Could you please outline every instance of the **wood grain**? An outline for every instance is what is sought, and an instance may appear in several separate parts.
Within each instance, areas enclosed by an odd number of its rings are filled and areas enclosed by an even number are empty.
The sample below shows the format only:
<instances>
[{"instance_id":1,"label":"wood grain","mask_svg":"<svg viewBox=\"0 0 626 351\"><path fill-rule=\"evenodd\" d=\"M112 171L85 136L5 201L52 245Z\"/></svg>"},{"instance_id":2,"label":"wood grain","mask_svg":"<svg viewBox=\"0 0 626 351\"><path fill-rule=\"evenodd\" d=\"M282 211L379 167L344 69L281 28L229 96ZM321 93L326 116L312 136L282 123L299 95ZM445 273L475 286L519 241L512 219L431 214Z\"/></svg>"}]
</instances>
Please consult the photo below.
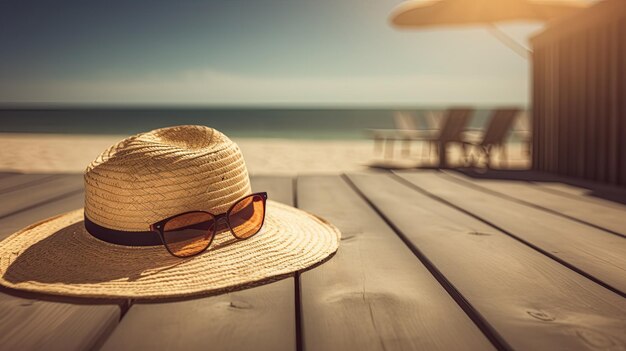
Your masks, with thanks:
<instances>
[{"instance_id":1,"label":"wood grain","mask_svg":"<svg viewBox=\"0 0 626 351\"><path fill-rule=\"evenodd\" d=\"M572 184L550 181L532 181L533 185L539 186L543 190L552 192L562 196L566 196L581 201L596 203L602 206L608 207L621 208L623 207L619 200L620 198L626 200L626 189L614 187L605 187L604 190L594 190L581 184L572 183ZM609 191L613 197L609 196L603 196ZM563 181L568 181L564 179Z\"/></svg>"},{"instance_id":2,"label":"wood grain","mask_svg":"<svg viewBox=\"0 0 626 351\"><path fill-rule=\"evenodd\" d=\"M337 254L326 263L300 275L303 350L471 350L486 350L494 348L454 300L393 231L349 186L345 181L337 176L298 177L298 207L321 216L336 225L342 232L342 241Z\"/></svg>"},{"instance_id":3,"label":"wood grain","mask_svg":"<svg viewBox=\"0 0 626 351\"><path fill-rule=\"evenodd\" d=\"M162 303L135 303L126 314L118 327L103 346L102 350L178 350L206 349L217 350L296 350L295 293L294 278L288 278L277 282L231 293L215 296L182 301ZM252 177L253 191L267 191L269 199L288 204L293 204L293 180L289 177Z\"/></svg>"},{"instance_id":4,"label":"wood grain","mask_svg":"<svg viewBox=\"0 0 626 351\"><path fill-rule=\"evenodd\" d=\"M0 178L0 194L13 190L24 188L38 183L42 183L56 178L60 175L40 174L11 174L4 177Z\"/></svg>"},{"instance_id":5,"label":"wood grain","mask_svg":"<svg viewBox=\"0 0 626 351\"><path fill-rule=\"evenodd\" d=\"M350 179L385 217L393 223L411 245L427 258L430 262L505 341L510 348L517 350L534 350L623 349L626 345L624 330L626 330L626 300L621 297L490 226L425 194L389 175L349 175ZM470 193L453 187L454 192L473 201L479 201ZM429 190L433 182L421 185ZM547 236L552 235L550 231L542 233ZM495 214L507 215L499 210Z\"/></svg>"},{"instance_id":6,"label":"wood grain","mask_svg":"<svg viewBox=\"0 0 626 351\"><path fill-rule=\"evenodd\" d=\"M407 173L397 172L398 175L431 194L451 203L501 229L588 275L624 294L626 290L626 239L568 219L563 217L493 195L458 183L446 178L437 172L421 172Z\"/></svg>"},{"instance_id":7,"label":"wood grain","mask_svg":"<svg viewBox=\"0 0 626 351\"><path fill-rule=\"evenodd\" d=\"M578 181L574 182L569 179L561 179L554 181L533 181L532 184L539 186L544 190L551 191L559 195L589 202L593 202L606 207L622 208L626 203L626 188L609 186L605 186L599 183L594 183L586 181Z\"/></svg>"},{"instance_id":8,"label":"wood grain","mask_svg":"<svg viewBox=\"0 0 626 351\"><path fill-rule=\"evenodd\" d=\"M73 300L0 288L0 348L4 350L83 350L96 348L117 324L121 314L120 301L104 303L100 301L92 301L93 305L89 305L87 300ZM21 203L29 209L7 217L0 219L0 239L3 239L12 233L32 223L82 206L83 200L82 192L78 194L36 206L21 199ZM13 197L26 196L34 202L39 201L38 191L46 188L34 186L9 193L3 194L3 210L6 203L14 201ZM71 183L61 183L68 186L65 190L72 189ZM22 174L6 178L24 177ZM53 194L44 190L44 194ZM77 186L82 186L81 179ZM65 180L76 178L72 176ZM32 176L25 179L32 180Z\"/></svg>"},{"instance_id":9,"label":"wood grain","mask_svg":"<svg viewBox=\"0 0 626 351\"><path fill-rule=\"evenodd\" d=\"M542 210L563 215L571 219L586 223L605 230L622 235L626 235L626 206L606 201L597 200L584 195L579 197L563 195L556 192L547 191L546 189L531 182L499 180L479 179L461 175L455 172L444 172L445 176L464 183L486 192L501 196L528 205L536 207Z\"/></svg>"},{"instance_id":10,"label":"wood grain","mask_svg":"<svg viewBox=\"0 0 626 351\"><path fill-rule=\"evenodd\" d=\"M4 289L0 293L0 344L2 350L88 350L98 346L102 341L118 323L120 316L120 306L113 304L99 304L89 305L40 300L36 294L26 298L6 293Z\"/></svg>"},{"instance_id":11,"label":"wood grain","mask_svg":"<svg viewBox=\"0 0 626 351\"><path fill-rule=\"evenodd\" d=\"M83 190L83 175L65 175L57 177L51 180L37 183L25 188L20 188L0 194L0 218L2 218L18 213L19 211L55 200L72 193L77 193Z\"/></svg>"},{"instance_id":12,"label":"wood grain","mask_svg":"<svg viewBox=\"0 0 626 351\"><path fill-rule=\"evenodd\" d=\"M19 212L7 218L0 220L0 241L12 234L29 225L57 215L84 207L84 192L80 191L65 197L63 197L54 201L47 202L39 206L36 206L28 210Z\"/></svg>"}]
</instances>

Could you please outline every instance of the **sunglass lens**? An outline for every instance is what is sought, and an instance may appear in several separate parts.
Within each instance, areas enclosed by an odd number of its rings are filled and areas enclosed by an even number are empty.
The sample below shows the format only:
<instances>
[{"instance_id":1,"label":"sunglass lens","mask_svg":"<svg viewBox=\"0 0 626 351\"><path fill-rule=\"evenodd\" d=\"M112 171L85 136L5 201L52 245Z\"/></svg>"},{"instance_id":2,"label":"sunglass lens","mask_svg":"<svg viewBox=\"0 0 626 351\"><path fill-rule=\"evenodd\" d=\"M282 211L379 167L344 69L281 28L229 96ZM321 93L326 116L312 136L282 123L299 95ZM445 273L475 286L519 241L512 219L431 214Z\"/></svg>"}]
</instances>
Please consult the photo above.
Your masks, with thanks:
<instances>
[{"instance_id":1,"label":"sunglass lens","mask_svg":"<svg viewBox=\"0 0 626 351\"><path fill-rule=\"evenodd\" d=\"M179 257L186 257L194 255L206 249L212 240L213 236L214 217L208 213L202 212L191 212L173 218L164 224L163 235L165 244L171 253Z\"/></svg>"},{"instance_id":2,"label":"sunglass lens","mask_svg":"<svg viewBox=\"0 0 626 351\"><path fill-rule=\"evenodd\" d=\"M265 215L265 198L261 195L253 194L238 201L231 209L228 214L228 220L232 231L235 236L240 239L245 239L250 237L259 232L263 224Z\"/></svg>"}]
</instances>

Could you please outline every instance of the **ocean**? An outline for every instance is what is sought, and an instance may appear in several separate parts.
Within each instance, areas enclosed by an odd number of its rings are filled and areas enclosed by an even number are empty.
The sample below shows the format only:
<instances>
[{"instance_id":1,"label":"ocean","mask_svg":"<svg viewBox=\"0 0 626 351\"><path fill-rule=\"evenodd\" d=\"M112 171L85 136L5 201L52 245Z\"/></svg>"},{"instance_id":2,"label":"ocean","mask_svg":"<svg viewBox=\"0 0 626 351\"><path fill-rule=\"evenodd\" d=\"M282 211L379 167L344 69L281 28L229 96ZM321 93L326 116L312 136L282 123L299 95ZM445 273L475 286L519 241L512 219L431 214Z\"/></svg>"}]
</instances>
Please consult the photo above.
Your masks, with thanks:
<instances>
[{"instance_id":1,"label":"ocean","mask_svg":"<svg viewBox=\"0 0 626 351\"><path fill-rule=\"evenodd\" d=\"M232 137L284 138L295 139L346 139L353 140L366 138L365 130L371 128L394 129L393 116L399 112L418 117L434 108L378 109L367 109L277 108L273 109L253 108L118 108L111 107L103 108L74 107L70 108L21 108L0 108L0 133L50 133L73 134L133 134L162 127L185 124L198 124L213 127ZM476 109L470 126L476 128L483 126L488 117L490 110L486 108ZM424 129L423 120L416 117L419 126Z\"/></svg>"}]
</instances>

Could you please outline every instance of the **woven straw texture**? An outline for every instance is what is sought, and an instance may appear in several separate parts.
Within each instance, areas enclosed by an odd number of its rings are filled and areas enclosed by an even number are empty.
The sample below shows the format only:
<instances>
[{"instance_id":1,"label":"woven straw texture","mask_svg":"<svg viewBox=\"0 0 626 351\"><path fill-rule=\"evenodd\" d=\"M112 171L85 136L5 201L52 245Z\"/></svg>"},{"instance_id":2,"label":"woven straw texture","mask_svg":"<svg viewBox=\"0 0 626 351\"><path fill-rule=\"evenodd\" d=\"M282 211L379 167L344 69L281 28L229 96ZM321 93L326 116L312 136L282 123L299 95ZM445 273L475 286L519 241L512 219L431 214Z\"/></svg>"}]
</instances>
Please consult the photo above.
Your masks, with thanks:
<instances>
[{"instance_id":1,"label":"woven straw texture","mask_svg":"<svg viewBox=\"0 0 626 351\"><path fill-rule=\"evenodd\" d=\"M12 288L51 294L107 298L162 298L226 292L257 283L269 281L306 268L323 261L336 251L339 243L340 233L334 226L308 213L276 202L268 201L266 220L261 232L248 240L236 241L229 232L218 235L206 253L186 259L172 257L163 246L143 247L133 247L109 244L93 237L83 228L83 209L49 219L26 228L0 243L0 284Z\"/></svg>"},{"instance_id":2,"label":"woven straw texture","mask_svg":"<svg viewBox=\"0 0 626 351\"><path fill-rule=\"evenodd\" d=\"M191 210L204 210L215 214L225 212L232 203L250 192L250 183L243 157L238 146L222 133L214 129L202 126L179 126L159 129L129 137L110 147L88 166L85 175L85 214L93 222L107 228L125 231L148 231L151 224L168 217Z\"/></svg>"},{"instance_id":3,"label":"woven straw texture","mask_svg":"<svg viewBox=\"0 0 626 351\"><path fill-rule=\"evenodd\" d=\"M258 234L246 240L238 241L228 232L218 234L207 251L191 258L183 259L171 256L164 246L139 247L114 245L95 238L84 229L84 216L103 227L124 232L148 231L151 224L174 215L193 210L202 210L217 214L225 213L232 203L251 192L248 175L242 154L237 145L219 131L203 126L179 126L159 129L127 138L109 148L87 167L85 174L85 208L52 218L26 228L0 243L0 284L13 288L52 294L110 298L160 298L224 292L267 281L307 268L326 259L338 249L340 232L331 224L295 208L268 201L264 226Z\"/></svg>"}]
</instances>

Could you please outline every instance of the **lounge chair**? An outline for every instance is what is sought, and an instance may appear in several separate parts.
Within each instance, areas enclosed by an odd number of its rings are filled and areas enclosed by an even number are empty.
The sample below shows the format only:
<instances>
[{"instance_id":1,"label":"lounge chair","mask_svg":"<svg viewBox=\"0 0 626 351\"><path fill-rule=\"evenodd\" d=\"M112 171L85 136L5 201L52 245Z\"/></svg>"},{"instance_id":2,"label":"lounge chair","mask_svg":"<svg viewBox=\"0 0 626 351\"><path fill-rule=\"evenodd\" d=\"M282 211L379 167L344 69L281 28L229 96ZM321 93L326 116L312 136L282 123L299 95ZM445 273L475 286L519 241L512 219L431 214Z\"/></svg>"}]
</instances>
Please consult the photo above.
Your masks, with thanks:
<instances>
[{"instance_id":1,"label":"lounge chair","mask_svg":"<svg viewBox=\"0 0 626 351\"><path fill-rule=\"evenodd\" d=\"M395 141L399 141L403 142L402 156L409 156L410 152L410 143L413 139L415 135L420 135L425 132L436 132L436 122L437 116L435 112L429 111L420 116L420 121L426 128L420 128L414 116L408 113L400 112L395 113L393 118L395 129L368 129L367 132L374 141L374 151L377 153L384 153L385 158L393 158Z\"/></svg>"},{"instance_id":2,"label":"lounge chair","mask_svg":"<svg viewBox=\"0 0 626 351\"><path fill-rule=\"evenodd\" d=\"M485 157L487 169L491 166L491 154L494 149L500 148L501 161L506 162L506 139L520 111L520 108L504 108L494 110L490 120L482 137L470 134L466 134L463 140L465 157L468 159L468 150L472 148ZM472 159L471 163L475 166L478 156Z\"/></svg>"},{"instance_id":3,"label":"lounge chair","mask_svg":"<svg viewBox=\"0 0 626 351\"><path fill-rule=\"evenodd\" d=\"M463 153L466 154L465 148L466 144L464 143L462 138L472 114L473 110L472 108L452 108L447 110L441 123L441 129L437 132L414 134L412 140L427 142L429 149L434 145L438 151L439 159L439 167L443 168L447 167L447 155L446 150L448 145L452 143L459 143L463 149Z\"/></svg>"},{"instance_id":4,"label":"lounge chair","mask_svg":"<svg viewBox=\"0 0 626 351\"><path fill-rule=\"evenodd\" d=\"M410 142L415 141L427 142L428 150L430 156L433 144L439 152L440 164L446 166L445 146L450 143L458 143L463 146L461 135L464 131L473 109L469 108L452 108L443 112L443 116L439 116L432 112L425 115L425 122L429 127L425 129L417 129L415 122L412 117L406 114L399 113L394 116L394 122L398 129L372 129L368 130L374 140L374 151L383 152L383 142L385 145L384 153L386 158L393 158L393 146L395 141L400 141L404 142L403 155L408 156ZM441 129L432 128L438 119L440 121Z\"/></svg>"},{"instance_id":5,"label":"lounge chair","mask_svg":"<svg viewBox=\"0 0 626 351\"><path fill-rule=\"evenodd\" d=\"M529 157L531 156L532 142L532 134L530 130L530 111L522 111L519 115L513 128L511 133L517 141L521 143L526 146L522 150L524 156Z\"/></svg>"}]
</instances>

